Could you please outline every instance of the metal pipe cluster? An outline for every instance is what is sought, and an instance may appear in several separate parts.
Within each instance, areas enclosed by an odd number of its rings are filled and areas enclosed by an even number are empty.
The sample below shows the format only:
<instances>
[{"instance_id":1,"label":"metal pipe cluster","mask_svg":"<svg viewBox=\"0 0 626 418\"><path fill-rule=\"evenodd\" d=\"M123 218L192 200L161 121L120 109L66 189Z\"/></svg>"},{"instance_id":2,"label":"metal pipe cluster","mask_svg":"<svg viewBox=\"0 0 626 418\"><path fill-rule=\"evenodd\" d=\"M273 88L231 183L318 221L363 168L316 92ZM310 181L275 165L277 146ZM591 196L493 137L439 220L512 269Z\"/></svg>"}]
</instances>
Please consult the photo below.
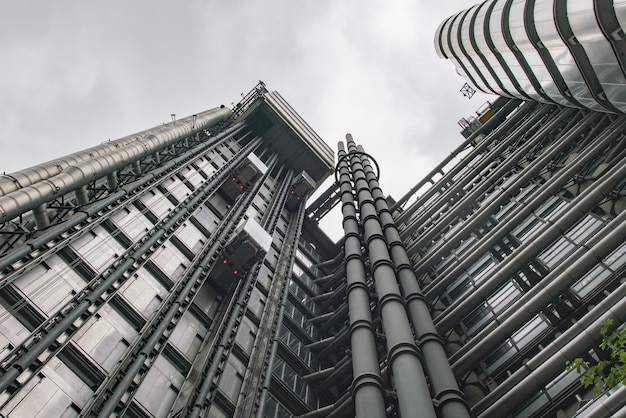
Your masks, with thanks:
<instances>
[{"instance_id":1,"label":"metal pipe cluster","mask_svg":"<svg viewBox=\"0 0 626 418\"><path fill-rule=\"evenodd\" d=\"M337 170L340 187L345 238L344 244L353 374L352 394L356 416L386 416L385 389L377 356L376 333L371 316L369 276L372 280L386 344L387 360L399 412L401 416L436 417L435 404L442 417L469 417L469 410L449 365L442 340L437 333L386 201L369 157L361 147L357 147L349 133L347 139L348 154L340 142ZM425 375L425 370L429 372L430 386ZM418 346L413 328L417 336Z\"/></svg>"},{"instance_id":2,"label":"metal pipe cluster","mask_svg":"<svg viewBox=\"0 0 626 418\"><path fill-rule=\"evenodd\" d=\"M355 406L355 413L357 417L386 417L384 397L384 384L380 372L375 337L375 329L372 322L370 306L369 292L363 260L362 246L353 192L352 181L346 154L343 144L339 143L338 157L339 161L338 167L343 218L345 266L350 325L350 343L352 352L353 380L351 391Z\"/></svg>"},{"instance_id":3,"label":"metal pipe cluster","mask_svg":"<svg viewBox=\"0 0 626 418\"><path fill-rule=\"evenodd\" d=\"M230 116L230 110L226 108L216 108L193 117L186 118L174 124L168 125L150 130L144 135L128 143L122 142L118 144L119 148L100 155L84 154L78 161L68 160L68 166L64 168L49 169L50 162L43 164L41 170L24 171L23 176L16 172L12 177L16 180L8 183L4 181L6 190L0 198L0 223L7 222L18 216L23 214L30 210L37 209L56 198L64 195L103 177L109 176L121 169L130 165L136 164L142 159L222 121ZM45 217L40 217L39 224L46 225ZM26 175L36 173L38 175Z\"/></svg>"}]
</instances>

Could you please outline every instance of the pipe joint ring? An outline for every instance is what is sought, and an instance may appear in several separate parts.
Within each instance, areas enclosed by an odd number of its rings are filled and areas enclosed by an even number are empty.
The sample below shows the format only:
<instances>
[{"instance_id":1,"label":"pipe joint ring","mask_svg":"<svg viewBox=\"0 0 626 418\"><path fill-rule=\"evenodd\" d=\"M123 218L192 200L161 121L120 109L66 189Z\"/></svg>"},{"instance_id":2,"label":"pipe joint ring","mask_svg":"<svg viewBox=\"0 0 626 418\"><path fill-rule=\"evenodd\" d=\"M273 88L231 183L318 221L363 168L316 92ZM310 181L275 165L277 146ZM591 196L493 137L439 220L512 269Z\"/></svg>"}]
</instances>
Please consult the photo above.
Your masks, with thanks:
<instances>
[{"instance_id":1,"label":"pipe joint ring","mask_svg":"<svg viewBox=\"0 0 626 418\"><path fill-rule=\"evenodd\" d=\"M362 281L352 281L347 285L346 289L346 293L348 293L348 294L352 291L357 289L361 289L365 291L365 292L369 294L369 289L366 283Z\"/></svg>"},{"instance_id":2,"label":"pipe joint ring","mask_svg":"<svg viewBox=\"0 0 626 418\"><path fill-rule=\"evenodd\" d=\"M345 259L346 266L348 262L352 260L357 260L360 262L362 262L362 254L358 253L353 253L349 254L346 254Z\"/></svg>"},{"instance_id":3,"label":"pipe joint ring","mask_svg":"<svg viewBox=\"0 0 626 418\"><path fill-rule=\"evenodd\" d=\"M422 347L426 344L428 343L435 342L439 344L443 347L444 345L444 341L442 337L438 334L436 333L425 333L418 338L419 345Z\"/></svg>"},{"instance_id":4,"label":"pipe joint ring","mask_svg":"<svg viewBox=\"0 0 626 418\"><path fill-rule=\"evenodd\" d=\"M380 298L379 299L379 303L378 303L381 310L382 310L384 306L388 303L390 303L394 302L399 303L403 306L404 306L404 299L399 295L395 293L389 293L378 297Z\"/></svg>"},{"instance_id":5,"label":"pipe joint ring","mask_svg":"<svg viewBox=\"0 0 626 418\"><path fill-rule=\"evenodd\" d=\"M358 319L351 323L349 327L349 332L352 333L356 330L360 328L365 328L372 332L372 335L376 334L375 333L375 329L370 320L366 319L362 318L364 319Z\"/></svg>"},{"instance_id":6,"label":"pipe joint ring","mask_svg":"<svg viewBox=\"0 0 626 418\"><path fill-rule=\"evenodd\" d=\"M397 357L406 354L411 355L419 359L422 363L424 362L422 354L420 349L412 342L406 341L402 342L399 342L389 349L388 359L391 365Z\"/></svg>"},{"instance_id":7,"label":"pipe joint ring","mask_svg":"<svg viewBox=\"0 0 626 418\"><path fill-rule=\"evenodd\" d=\"M355 238L359 240L360 243L360 236L358 232L354 231L350 231L345 233L344 241L348 239L349 238Z\"/></svg>"},{"instance_id":8,"label":"pipe joint ring","mask_svg":"<svg viewBox=\"0 0 626 418\"><path fill-rule=\"evenodd\" d=\"M457 389L447 388L436 394L434 398L439 404L439 411L444 404L452 402L461 403L467 408L469 409L469 406L465 399L463 392Z\"/></svg>"},{"instance_id":9,"label":"pipe joint ring","mask_svg":"<svg viewBox=\"0 0 626 418\"><path fill-rule=\"evenodd\" d=\"M375 272L379 267L384 266L388 266L392 268L393 269L394 267L390 260L386 258L384 258L373 261L371 267L372 272ZM371 260L371 255L370 258Z\"/></svg>"},{"instance_id":10,"label":"pipe joint ring","mask_svg":"<svg viewBox=\"0 0 626 418\"><path fill-rule=\"evenodd\" d=\"M398 239L394 239L390 240L387 240L388 246L390 249L391 251L393 247L398 246L402 248L404 248L404 246L403 242ZM387 229L384 225L383 228ZM392 226L394 225L390 225L388 226Z\"/></svg>"},{"instance_id":11,"label":"pipe joint ring","mask_svg":"<svg viewBox=\"0 0 626 418\"><path fill-rule=\"evenodd\" d=\"M375 214L367 214L361 218L361 223L364 224L368 221L373 219L375 220L377 219L377 215ZM381 238L384 236L380 235ZM362 211L361 214L362 216Z\"/></svg>"},{"instance_id":12,"label":"pipe joint ring","mask_svg":"<svg viewBox=\"0 0 626 418\"><path fill-rule=\"evenodd\" d=\"M425 303L426 304L427 303L426 299L422 293L420 292L415 292L408 294L405 298L406 302L410 304L411 302L416 301L421 301Z\"/></svg>"},{"instance_id":13,"label":"pipe joint ring","mask_svg":"<svg viewBox=\"0 0 626 418\"><path fill-rule=\"evenodd\" d=\"M384 383L382 379L378 374L372 373L362 373L354 378L351 387L352 396L354 396L359 389L364 386L374 386L382 392L384 388Z\"/></svg>"},{"instance_id":14,"label":"pipe joint ring","mask_svg":"<svg viewBox=\"0 0 626 418\"><path fill-rule=\"evenodd\" d=\"M403 270L409 270L409 271L414 273L413 270L412 266L410 263L406 262L404 262L396 264L396 270L398 273Z\"/></svg>"}]
</instances>

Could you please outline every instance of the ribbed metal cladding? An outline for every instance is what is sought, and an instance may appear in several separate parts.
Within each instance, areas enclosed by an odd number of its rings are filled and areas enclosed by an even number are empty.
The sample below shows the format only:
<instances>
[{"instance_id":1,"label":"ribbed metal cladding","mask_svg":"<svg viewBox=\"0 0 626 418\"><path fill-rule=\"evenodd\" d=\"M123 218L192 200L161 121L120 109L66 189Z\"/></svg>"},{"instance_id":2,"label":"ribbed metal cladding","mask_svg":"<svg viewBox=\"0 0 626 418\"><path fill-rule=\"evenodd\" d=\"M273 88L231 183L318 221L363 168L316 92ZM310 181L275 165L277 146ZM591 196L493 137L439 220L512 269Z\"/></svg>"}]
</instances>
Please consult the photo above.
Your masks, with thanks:
<instances>
[{"instance_id":1,"label":"ribbed metal cladding","mask_svg":"<svg viewBox=\"0 0 626 418\"><path fill-rule=\"evenodd\" d=\"M357 417L385 417L384 385L380 372L376 346L375 331L372 321L370 307L369 290L366 280L365 268L363 263L362 246L354 201L353 189L347 157L343 144L339 143L338 156L339 160L338 167L343 218L345 266L350 323L350 335L352 355L353 381L351 390L355 406L355 413Z\"/></svg>"},{"instance_id":2,"label":"ribbed metal cladding","mask_svg":"<svg viewBox=\"0 0 626 418\"><path fill-rule=\"evenodd\" d=\"M422 365L421 353L415 342L413 334L398 283L394 267L387 246L371 190L362 165L360 155L349 133L346 137L350 160L350 166L359 209L359 217L368 254L369 264L374 282L383 329L386 339L387 354L395 391L398 399L398 408L401 416L437 417Z\"/></svg>"},{"instance_id":3,"label":"ribbed metal cladding","mask_svg":"<svg viewBox=\"0 0 626 418\"><path fill-rule=\"evenodd\" d=\"M474 87L487 93L495 92L500 95L576 107L584 107L601 112L626 113L626 99L621 88L626 82L623 52L625 48L622 28L626 26L623 15L616 10L622 6L608 1L552 0L490 0L448 18L436 31L435 44L438 55L452 61L460 74Z\"/></svg>"}]
</instances>

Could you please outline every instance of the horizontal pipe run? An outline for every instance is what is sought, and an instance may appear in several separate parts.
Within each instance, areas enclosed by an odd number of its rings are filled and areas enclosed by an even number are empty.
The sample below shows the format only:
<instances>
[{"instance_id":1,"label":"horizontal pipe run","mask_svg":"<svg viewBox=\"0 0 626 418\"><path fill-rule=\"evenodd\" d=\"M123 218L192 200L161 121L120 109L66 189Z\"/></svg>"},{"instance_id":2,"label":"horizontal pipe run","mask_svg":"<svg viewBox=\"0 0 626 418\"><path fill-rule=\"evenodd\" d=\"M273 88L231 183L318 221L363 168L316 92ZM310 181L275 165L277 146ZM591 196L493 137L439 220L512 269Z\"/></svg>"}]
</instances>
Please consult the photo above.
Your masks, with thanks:
<instances>
[{"instance_id":1,"label":"horizontal pipe run","mask_svg":"<svg viewBox=\"0 0 626 418\"><path fill-rule=\"evenodd\" d=\"M504 178L507 173L517 166L540 141L545 140L545 133L551 130L563 123L566 118L571 116L575 111L564 112L558 117L552 120L530 138L518 149L490 173L487 178L483 180L460 200L456 202L454 206L439 218L436 223L422 233L417 240L413 242L407 250L410 254L418 248L432 241L442 230L436 226L443 225L453 225L461 213L474 206L487 191ZM474 212L471 218L476 221L485 221L485 217L491 214L500 205L493 201L486 205L481 207ZM538 173L546 167L535 162L529 169L525 169L521 177L531 179L530 173ZM560 148L556 146L542 152L553 157L545 159L549 162L557 153ZM579 124L578 129L573 130L571 138L578 135L587 128L584 124ZM500 201L506 201L507 193L502 193L496 198ZM587 119L599 118L599 115L589 114ZM507 186L507 190L520 190L512 186ZM438 254L447 254L438 249ZM444 243L450 245L450 239ZM467 227L462 230L468 231ZM566 145L561 142L561 146Z\"/></svg>"},{"instance_id":2,"label":"horizontal pipe run","mask_svg":"<svg viewBox=\"0 0 626 418\"><path fill-rule=\"evenodd\" d=\"M455 175L462 167L458 164L447 173L443 172L444 168L466 149L473 145L479 133L474 133L453 151L435 168L420 181L417 185L412 188L390 208L391 214L401 207L423 187L428 183L432 183L431 179L438 174L443 174L445 180ZM528 101L519 106L522 102L518 100L511 100L500 110L507 115L517 107L520 106L515 114L507 119L504 123L498 126L495 130L488 134L484 141L476 147L486 147L494 137L496 137L501 132L516 124L526 113L531 111L538 103ZM418 209L419 205L412 205L409 209L405 210L395 221L399 224L405 222L414 210ZM419 200L428 199L428 194L419 197Z\"/></svg>"},{"instance_id":3,"label":"horizontal pipe run","mask_svg":"<svg viewBox=\"0 0 626 418\"><path fill-rule=\"evenodd\" d=\"M322 340L311 343L306 345L306 347L310 350L316 350L324 347L335 340L335 336L331 336Z\"/></svg>"},{"instance_id":4,"label":"horizontal pipe run","mask_svg":"<svg viewBox=\"0 0 626 418\"><path fill-rule=\"evenodd\" d=\"M493 160L507 151L510 145L526 134L528 130L538 123L542 118L546 118L550 112L555 108L547 106L537 108L537 110L517 127L513 133L507 136L493 146L493 148L484 150L486 155L481 156L480 152L483 152L482 147L478 147L469 154L473 157L482 156L474 164L468 163L458 165L464 168L469 166L471 169L464 173L459 179L449 180L449 185L435 203L426 208L417 216L410 220L404 228L400 232L401 239L405 239L418 228L425 224L427 220L433 216L439 209L444 204L452 197L463 194L463 188L479 173L489 166ZM556 120L564 118L566 115L576 111L573 109L568 109L557 113L561 114L552 119L548 125L541 126L540 131L545 131L546 127ZM439 188L432 188L435 190L442 190ZM471 156L466 156L466 160ZM441 180L437 184L441 184Z\"/></svg>"},{"instance_id":5,"label":"horizontal pipe run","mask_svg":"<svg viewBox=\"0 0 626 418\"><path fill-rule=\"evenodd\" d=\"M155 127L112 141L107 141L99 145L53 160L0 177L0 196L5 195L21 188L26 187L59 174L70 167L95 158L117 152L121 148L139 141L154 134L158 134L184 126L196 120L196 132L209 127L212 116L217 113L222 114L221 120L225 119L231 115L230 109L224 108L216 108L180 120Z\"/></svg>"},{"instance_id":6,"label":"horizontal pipe run","mask_svg":"<svg viewBox=\"0 0 626 418\"><path fill-rule=\"evenodd\" d=\"M205 128L218 123L229 116L230 111L222 109L215 109L204 114L202 125L193 128L190 123L181 123L166 130L153 133L137 141L131 143L113 152L82 161L65 169L60 173L28 186L18 189L0 197L0 222L8 222L16 217L77 189L127 166L137 163L143 158Z\"/></svg>"},{"instance_id":7,"label":"horizontal pipe run","mask_svg":"<svg viewBox=\"0 0 626 418\"><path fill-rule=\"evenodd\" d=\"M0 272L34 251L39 249L48 243L58 238L62 234L69 231L89 218L96 216L99 212L107 210L110 206L115 205L121 200L132 195L136 192L176 167L180 166L199 153L205 151L229 136L238 132L244 127L241 123L226 130L212 140L193 149L171 160L139 179L123 186L120 190L97 201L70 216L66 221L51 227L35 238L24 243L25 244L12 252L0 258ZM0 281L0 288L4 285Z\"/></svg>"},{"instance_id":8,"label":"horizontal pipe run","mask_svg":"<svg viewBox=\"0 0 626 418\"><path fill-rule=\"evenodd\" d=\"M626 417L626 410L624 410L626 403L626 386L623 386L616 391L610 394L608 398L601 401L596 405L594 405L592 411L584 416L587 418L607 418L611 417L618 418L622 418Z\"/></svg>"},{"instance_id":9,"label":"horizontal pipe run","mask_svg":"<svg viewBox=\"0 0 626 418\"><path fill-rule=\"evenodd\" d=\"M538 175L548 164L561 149L568 145L571 139L581 134L583 130L588 128L588 124L593 122L594 119L600 118L600 115L590 113L557 142L554 146L529 167L526 167L514 183L506 187L489 205L483 206L480 210L473 214L453 236L448 238L440 245L430 250L420 261L419 270L424 271L437 263L444 256L448 254L459 245L460 241L467 237L471 231L476 229L485 222L488 216L497 208L514 198L521 188L526 186L532 178ZM426 242L422 236L419 240L422 243ZM447 223L441 222L442 225Z\"/></svg>"}]
</instances>

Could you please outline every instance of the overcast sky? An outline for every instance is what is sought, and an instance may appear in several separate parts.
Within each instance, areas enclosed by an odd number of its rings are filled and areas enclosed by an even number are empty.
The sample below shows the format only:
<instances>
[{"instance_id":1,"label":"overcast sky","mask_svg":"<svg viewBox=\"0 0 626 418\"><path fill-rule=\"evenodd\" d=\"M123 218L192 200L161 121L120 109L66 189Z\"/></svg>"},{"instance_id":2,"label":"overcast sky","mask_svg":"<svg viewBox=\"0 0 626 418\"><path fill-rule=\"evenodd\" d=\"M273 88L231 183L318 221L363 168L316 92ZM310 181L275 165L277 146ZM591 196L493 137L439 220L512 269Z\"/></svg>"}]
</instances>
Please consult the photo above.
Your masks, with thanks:
<instances>
[{"instance_id":1,"label":"overcast sky","mask_svg":"<svg viewBox=\"0 0 626 418\"><path fill-rule=\"evenodd\" d=\"M35 1L19 2L0 0L0 170L9 173L168 121L173 112L180 118L223 104L229 106L262 79L270 90L277 90L334 150L347 131L380 163L382 190L398 199L462 141L456 121L471 114L491 97L477 94L471 101L458 93L464 82L450 62L438 59L433 46L433 34L441 20L476 3L471 0L424 1L420 0L350 0L181 1Z\"/></svg>"}]
</instances>

